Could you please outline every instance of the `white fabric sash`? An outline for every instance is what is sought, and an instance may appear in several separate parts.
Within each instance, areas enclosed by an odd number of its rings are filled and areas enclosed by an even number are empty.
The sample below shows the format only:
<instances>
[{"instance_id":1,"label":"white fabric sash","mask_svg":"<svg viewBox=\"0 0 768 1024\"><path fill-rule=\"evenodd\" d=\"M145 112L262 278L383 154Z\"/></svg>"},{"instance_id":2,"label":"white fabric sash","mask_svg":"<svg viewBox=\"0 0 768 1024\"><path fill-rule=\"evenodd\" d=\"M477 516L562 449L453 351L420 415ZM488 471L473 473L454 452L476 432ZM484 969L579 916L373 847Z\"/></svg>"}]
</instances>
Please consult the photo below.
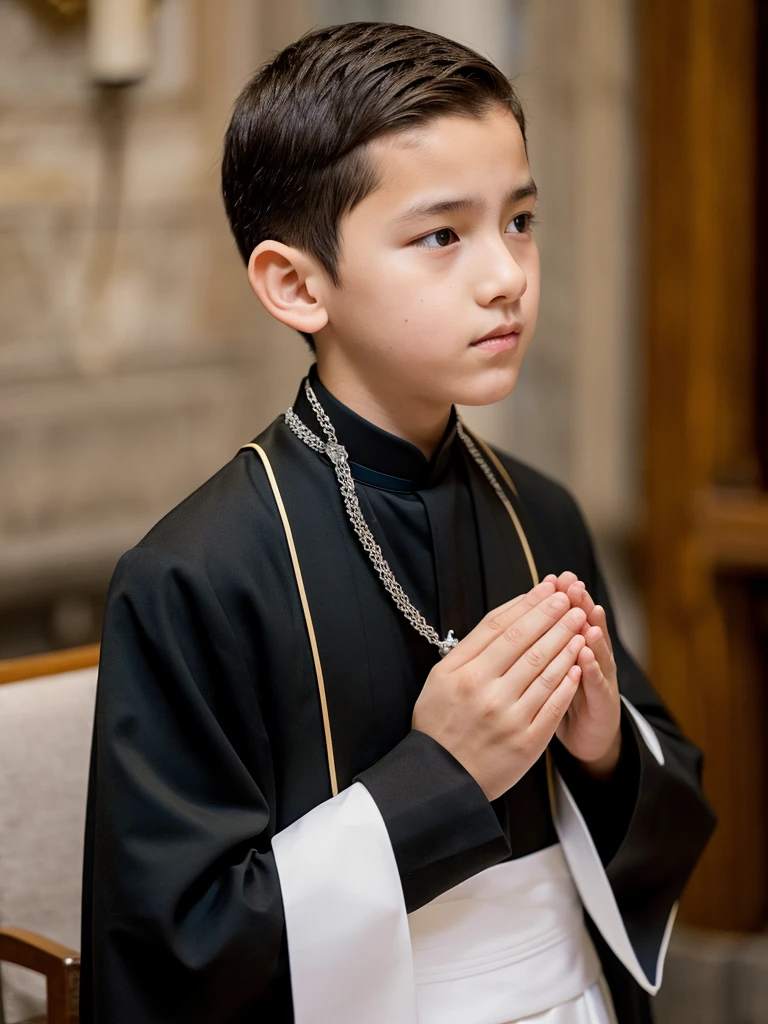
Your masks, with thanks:
<instances>
[{"instance_id":1,"label":"white fabric sash","mask_svg":"<svg viewBox=\"0 0 768 1024\"><path fill-rule=\"evenodd\" d=\"M581 996L600 977L600 964L584 924L583 910L559 844L530 855L489 868L451 889L409 916L420 1024L500 1024L536 1015Z\"/></svg>"},{"instance_id":2,"label":"white fabric sash","mask_svg":"<svg viewBox=\"0 0 768 1024\"><path fill-rule=\"evenodd\" d=\"M600 979L582 994L575 999L533 1016L506 1023L509 1024L618 1024L615 1014L610 992L605 977L601 975Z\"/></svg>"},{"instance_id":3,"label":"white fabric sash","mask_svg":"<svg viewBox=\"0 0 768 1024\"><path fill-rule=\"evenodd\" d=\"M585 929L579 900L559 846L485 870L411 915L406 915L399 874L384 823L372 796L359 782L310 812L272 840L283 897L296 1024L463 1024L500 1024L532 1015L574 999L594 985L600 974L599 963Z\"/></svg>"}]
</instances>

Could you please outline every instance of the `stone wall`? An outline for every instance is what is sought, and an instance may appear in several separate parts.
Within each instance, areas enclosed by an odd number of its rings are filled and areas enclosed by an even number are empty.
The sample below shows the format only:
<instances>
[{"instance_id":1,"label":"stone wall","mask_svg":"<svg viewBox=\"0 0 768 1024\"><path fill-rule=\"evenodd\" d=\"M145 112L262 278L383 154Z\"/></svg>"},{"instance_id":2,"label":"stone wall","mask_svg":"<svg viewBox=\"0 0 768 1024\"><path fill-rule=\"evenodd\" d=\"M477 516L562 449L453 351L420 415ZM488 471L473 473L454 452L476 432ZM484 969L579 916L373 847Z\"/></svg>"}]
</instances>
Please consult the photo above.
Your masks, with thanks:
<instances>
[{"instance_id":1,"label":"stone wall","mask_svg":"<svg viewBox=\"0 0 768 1024\"><path fill-rule=\"evenodd\" d=\"M633 181L633 73L630 0L535 1L383 0L289 0L279 5L240 0L160 0L153 67L147 80L122 96L99 93L88 83L83 25L45 18L43 1L7 0L0 10L0 648L0 656L95 639L104 587L118 555L289 403L310 357L299 337L267 317L251 294L224 219L218 184L220 145L232 101L258 62L312 25L359 18L411 21L467 41L490 55L515 78L529 114L531 165L541 190L542 312L516 393L498 407L466 411L470 422L493 440L573 486L605 550L633 646L642 648L640 618L616 551L636 527L638 461L634 438Z\"/></svg>"},{"instance_id":2,"label":"stone wall","mask_svg":"<svg viewBox=\"0 0 768 1024\"><path fill-rule=\"evenodd\" d=\"M230 106L249 73L263 58L276 25L246 0L163 0L158 6L153 71L144 83L123 95L97 92L87 81L84 25L42 16L39 5L7 0L0 11L0 530L0 657L97 638L101 596L117 557L171 507L207 477L285 406L285 381L295 382L310 360L301 340L279 336L251 293L224 219L218 184L220 145Z\"/></svg>"}]
</instances>

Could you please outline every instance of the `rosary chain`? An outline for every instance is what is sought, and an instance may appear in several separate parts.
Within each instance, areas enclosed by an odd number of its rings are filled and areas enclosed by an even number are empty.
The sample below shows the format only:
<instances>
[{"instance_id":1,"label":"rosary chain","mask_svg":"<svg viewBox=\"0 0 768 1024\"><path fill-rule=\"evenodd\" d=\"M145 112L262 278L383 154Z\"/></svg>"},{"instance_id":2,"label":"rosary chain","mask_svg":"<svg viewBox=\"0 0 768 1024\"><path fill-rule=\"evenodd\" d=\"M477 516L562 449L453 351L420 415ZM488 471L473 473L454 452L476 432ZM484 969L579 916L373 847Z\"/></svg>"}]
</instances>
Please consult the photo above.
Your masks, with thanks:
<instances>
[{"instance_id":1,"label":"rosary chain","mask_svg":"<svg viewBox=\"0 0 768 1024\"><path fill-rule=\"evenodd\" d=\"M397 606L414 628L431 643L440 646L442 642L440 636L411 602L396 579L362 514L348 463L346 450L337 443L334 430L332 439L326 445L306 426L290 408L286 414L286 421L293 431L313 449L329 455L333 464L346 510L354 530L382 582ZM325 428L317 409L315 409L321 423Z\"/></svg>"},{"instance_id":2,"label":"rosary chain","mask_svg":"<svg viewBox=\"0 0 768 1024\"><path fill-rule=\"evenodd\" d=\"M442 657L458 642L451 631L443 641L437 632L412 603L392 572L362 513L349 466L347 450L339 443L334 427L319 402L307 379L304 389L315 414L328 439L325 443L304 424L291 407L286 411L285 420L290 428L303 442L316 451L328 455L334 467L345 508L353 528L384 586L399 609L414 628L432 644L438 647ZM458 421L457 433L486 476L503 503L508 504L508 499L495 476L470 438Z\"/></svg>"},{"instance_id":3,"label":"rosary chain","mask_svg":"<svg viewBox=\"0 0 768 1024\"><path fill-rule=\"evenodd\" d=\"M469 435L465 431L461 422L457 420L457 432L460 438L477 464L478 464L493 488L497 496L505 507L510 506L509 498L503 490L497 478L485 460Z\"/></svg>"}]
</instances>

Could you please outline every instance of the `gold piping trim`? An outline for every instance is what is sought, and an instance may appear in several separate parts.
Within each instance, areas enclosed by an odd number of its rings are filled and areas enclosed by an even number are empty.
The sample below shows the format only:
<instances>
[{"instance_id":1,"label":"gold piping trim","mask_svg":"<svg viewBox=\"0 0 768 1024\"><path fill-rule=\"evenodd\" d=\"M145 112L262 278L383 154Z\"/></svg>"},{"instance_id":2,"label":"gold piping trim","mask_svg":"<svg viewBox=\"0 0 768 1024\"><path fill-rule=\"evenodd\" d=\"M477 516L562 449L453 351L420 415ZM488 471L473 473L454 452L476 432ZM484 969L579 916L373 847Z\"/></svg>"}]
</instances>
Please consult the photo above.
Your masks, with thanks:
<instances>
[{"instance_id":1,"label":"gold piping trim","mask_svg":"<svg viewBox=\"0 0 768 1024\"><path fill-rule=\"evenodd\" d=\"M540 582L539 575L527 537L511 502L505 497L503 502L513 522L523 549L532 579L534 588ZM484 450L512 492L517 496L517 489L509 473L491 448L482 438L468 430L462 420L463 428Z\"/></svg>"},{"instance_id":2,"label":"gold piping trim","mask_svg":"<svg viewBox=\"0 0 768 1024\"><path fill-rule=\"evenodd\" d=\"M557 818L557 804L555 792L554 777L554 767L551 752L549 746L545 749L545 756L548 796L551 814L554 822Z\"/></svg>"},{"instance_id":3,"label":"gold piping trim","mask_svg":"<svg viewBox=\"0 0 768 1024\"><path fill-rule=\"evenodd\" d=\"M332 738L323 674L314 629L299 562L288 517L270 461L266 453L258 444L251 443L242 446L241 450L248 448L254 449L262 459L280 514L291 557L294 572L299 593L312 652L321 707L332 796L338 795L338 787Z\"/></svg>"}]
</instances>

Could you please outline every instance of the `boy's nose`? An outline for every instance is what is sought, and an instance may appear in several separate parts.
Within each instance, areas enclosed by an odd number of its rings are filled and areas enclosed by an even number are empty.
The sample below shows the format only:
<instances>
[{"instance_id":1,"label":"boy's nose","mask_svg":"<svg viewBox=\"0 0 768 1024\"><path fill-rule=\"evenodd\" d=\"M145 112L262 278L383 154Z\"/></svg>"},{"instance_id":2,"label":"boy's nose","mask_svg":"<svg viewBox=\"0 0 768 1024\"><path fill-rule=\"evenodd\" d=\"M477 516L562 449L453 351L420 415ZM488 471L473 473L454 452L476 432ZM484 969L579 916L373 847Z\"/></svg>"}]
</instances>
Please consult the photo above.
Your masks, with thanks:
<instances>
[{"instance_id":1,"label":"boy's nose","mask_svg":"<svg viewBox=\"0 0 768 1024\"><path fill-rule=\"evenodd\" d=\"M499 298L513 302L522 296L527 286L527 275L504 243L500 241L500 246L489 253L487 259L483 263L477 286L477 298L481 305L489 305Z\"/></svg>"}]
</instances>

